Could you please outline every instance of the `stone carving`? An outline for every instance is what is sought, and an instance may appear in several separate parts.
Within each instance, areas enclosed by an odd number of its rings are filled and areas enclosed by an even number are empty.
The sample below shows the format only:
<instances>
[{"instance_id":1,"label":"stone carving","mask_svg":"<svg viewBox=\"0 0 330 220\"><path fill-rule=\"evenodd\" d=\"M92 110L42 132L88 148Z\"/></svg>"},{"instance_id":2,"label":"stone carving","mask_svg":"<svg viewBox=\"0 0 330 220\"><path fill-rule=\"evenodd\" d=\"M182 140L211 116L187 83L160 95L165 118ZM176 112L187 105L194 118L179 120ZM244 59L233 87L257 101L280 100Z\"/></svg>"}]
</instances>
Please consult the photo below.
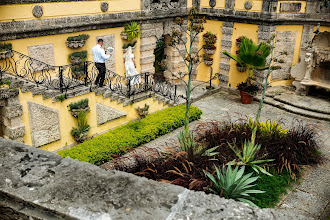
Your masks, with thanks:
<instances>
[{"instance_id":1,"label":"stone carving","mask_svg":"<svg viewBox=\"0 0 330 220\"><path fill-rule=\"evenodd\" d=\"M38 5L35 5L32 10L32 13L34 17L39 18L43 15L43 10L42 6Z\"/></svg>"},{"instance_id":2,"label":"stone carving","mask_svg":"<svg viewBox=\"0 0 330 220\"><path fill-rule=\"evenodd\" d=\"M252 8L253 4L251 1L246 1L244 4L244 6L246 10L250 10Z\"/></svg>"},{"instance_id":3,"label":"stone carving","mask_svg":"<svg viewBox=\"0 0 330 220\"><path fill-rule=\"evenodd\" d=\"M54 51L53 44L51 43L49 44L44 44L40 45L30 46L28 48L29 55L30 57L47 64L53 66L55 65L54 58ZM40 63L36 62L32 62L31 65L33 72L37 72L41 70L41 69L45 67L45 65L41 65Z\"/></svg>"},{"instance_id":4,"label":"stone carving","mask_svg":"<svg viewBox=\"0 0 330 220\"><path fill-rule=\"evenodd\" d=\"M101 6L99 7L101 7L101 11L104 12L108 11L109 6L107 2L101 2Z\"/></svg>"},{"instance_id":5,"label":"stone carving","mask_svg":"<svg viewBox=\"0 0 330 220\"><path fill-rule=\"evenodd\" d=\"M291 70L294 53L294 44L295 46L297 32L295 31L278 31L277 34L274 57L278 60L277 61L274 65L282 67L280 68L282 69L273 70L272 73L272 80L285 80L290 78L290 72ZM287 52L287 55L283 55L282 56L283 52Z\"/></svg>"},{"instance_id":6,"label":"stone carving","mask_svg":"<svg viewBox=\"0 0 330 220\"><path fill-rule=\"evenodd\" d=\"M96 103L97 122L97 126L99 126L110 121L123 117L125 117L127 114L123 112L119 111L104 105L100 104L101 103Z\"/></svg>"},{"instance_id":7,"label":"stone carving","mask_svg":"<svg viewBox=\"0 0 330 220\"><path fill-rule=\"evenodd\" d=\"M216 0L210 0L209 3L210 7L212 7L212 8L216 6Z\"/></svg>"},{"instance_id":8,"label":"stone carving","mask_svg":"<svg viewBox=\"0 0 330 220\"><path fill-rule=\"evenodd\" d=\"M61 139L59 114L58 110L51 108L35 103L28 101L28 107L30 126L32 141L32 145L35 147L39 147L53 142Z\"/></svg>"},{"instance_id":9,"label":"stone carving","mask_svg":"<svg viewBox=\"0 0 330 220\"><path fill-rule=\"evenodd\" d=\"M143 10L162 10L167 11L172 9L179 8L185 6L187 1L186 0L182 1L162 0L157 1L151 0L143 0L142 7L143 5Z\"/></svg>"},{"instance_id":10,"label":"stone carving","mask_svg":"<svg viewBox=\"0 0 330 220\"><path fill-rule=\"evenodd\" d=\"M106 48L111 47L115 48L115 38L114 34L112 34L110 35L97 36L96 39L96 43L98 39L103 39L104 43L103 44L103 49L107 50L106 49ZM115 65L115 51L114 49L112 55L106 62L106 69L111 71L116 72Z\"/></svg>"},{"instance_id":11,"label":"stone carving","mask_svg":"<svg viewBox=\"0 0 330 220\"><path fill-rule=\"evenodd\" d=\"M287 12L292 11L299 12L301 9L301 3L287 2L284 2L280 3L280 11L283 12Z\"/></svg>"}]
</instances>

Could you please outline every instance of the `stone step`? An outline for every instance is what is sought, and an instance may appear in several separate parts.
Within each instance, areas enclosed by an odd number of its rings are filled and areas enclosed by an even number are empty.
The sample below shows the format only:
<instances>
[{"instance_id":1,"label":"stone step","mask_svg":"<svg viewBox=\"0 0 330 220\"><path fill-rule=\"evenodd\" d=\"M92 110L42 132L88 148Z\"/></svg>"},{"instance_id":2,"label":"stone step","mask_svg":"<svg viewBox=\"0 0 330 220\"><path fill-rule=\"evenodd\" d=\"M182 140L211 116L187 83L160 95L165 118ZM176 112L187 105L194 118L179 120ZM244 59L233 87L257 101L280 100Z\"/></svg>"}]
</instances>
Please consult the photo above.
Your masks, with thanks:
<instances>
[{"instance_id":1,"label":"stone step","mask_svg":"<svg viewBox=\"0 0 330 220\"><path fill-rule=\"evenodd\" d=\"M265 97L264 102L271 105L286 111L296 114L312 118L314 118L329 121L330 121L330 115L322 113L310 111L305 109L299 108L292 105L286 104L279 101L274 100L274 99L269 97ZM261 98L260 96L255 96L254 99L260 102Z\"/></svg>"}]
</instances>

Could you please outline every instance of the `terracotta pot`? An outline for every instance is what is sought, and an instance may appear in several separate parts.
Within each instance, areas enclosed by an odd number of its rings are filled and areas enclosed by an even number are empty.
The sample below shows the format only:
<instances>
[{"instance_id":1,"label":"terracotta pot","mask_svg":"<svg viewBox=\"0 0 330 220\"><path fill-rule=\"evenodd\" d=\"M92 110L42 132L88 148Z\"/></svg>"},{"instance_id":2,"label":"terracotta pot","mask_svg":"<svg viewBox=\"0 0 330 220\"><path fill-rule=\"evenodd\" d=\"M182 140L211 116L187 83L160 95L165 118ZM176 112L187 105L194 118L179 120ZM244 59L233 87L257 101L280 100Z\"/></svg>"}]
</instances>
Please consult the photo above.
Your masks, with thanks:
<instances>
[{"instance_id":1,"label":"terracotta pot","mask_svg":"<svg viewBox=\"0 0 330 220\"><path fill-rule=\"evenodd\" d=\"M243 91L240 91L241 99L241 103L244 104L250 104L253 98L254 97L250 95Z\"/></svg>"},{"instance_id":2,"label":"terracotta pot","mask_svg":"<svg viewBox=\"0 0 330 220\"><path fill-rule=\"evenodd\" d=\"M66 41L66 46L73 49L82 47L86 45L86 40L82 40L80 41Z\"/></svg>"},{"instance_id":3,"label":"terracotta pot","mask_svg":"<svg viewBox=\"0 0 330 220\"><path fill-rule=\"evenodd\" d=\"M204 53L209 55L213 55L215 53L215 49L204 49Z\"/></svg>"}]
</instances>

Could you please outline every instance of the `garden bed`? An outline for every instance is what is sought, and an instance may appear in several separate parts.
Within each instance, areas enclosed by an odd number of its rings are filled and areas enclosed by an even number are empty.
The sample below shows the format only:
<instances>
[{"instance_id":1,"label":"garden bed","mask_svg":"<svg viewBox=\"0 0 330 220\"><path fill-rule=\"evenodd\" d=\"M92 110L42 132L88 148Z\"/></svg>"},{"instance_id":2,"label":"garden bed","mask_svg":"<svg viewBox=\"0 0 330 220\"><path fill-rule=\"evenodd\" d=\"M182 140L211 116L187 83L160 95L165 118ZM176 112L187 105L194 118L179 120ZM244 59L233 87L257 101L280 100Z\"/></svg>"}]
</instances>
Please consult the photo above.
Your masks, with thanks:
<instances>
[{"instance_id":1,"label":"garden bed","mask_svg":"<svg viewBox=\"0 0 330 220\"><path fill-rule=\"evenodd\" d=\"M189 146L195 146L193 151L167 152L159 153L159 151L150 150L149 157L153 158L152 161L145 160L138 158L138 166L127 168L120 163L113 168L158 181L167 182L175 185L179 185L192 190L201 191L208 193L215 193L226 198L232 198L241 201L248 199L261 208L266 208L273 207L279 202L281 194L286 193L286 189L290 186L292 182L296 181L302 166L320 163L323 159L318 150L319 139L316 133L311 126L307 125L300 121L296 121L289 129L283 129L281 125L271 121L260 123L257 132L256 139L256 143L261 145L261 149L256 151L253 159L246 163L240 163L243 147L245 140L250 140L254 123L250 121L240 119L240 120L233 122L229 120L225 122L213 121L198 124L193 131L195 143ZM222 174L225 175L229 168L230 163L234 174L234 167L244 168L244 174L240 179L248 178L251 186L246 189L251 193L248 197L249 192L244 195L226 193L225 187L217 191L214 183L209 176L217 177L215 166L221 171L224 167ZM256 173L254 164L265 170L259 169L259 173ZM172 147L182 149L182 141L179 146ZM113 161L112 165L116 164L116 160L120 161L121 157ZM261 163L253 163L259 160L266 160ZM211 153L205 150L214 149ZM240 184L236 181L235 186ZM269 175L265 174L267 171ZM259 193L263 191L266 193Z\"/></svg>"}]
</instances>

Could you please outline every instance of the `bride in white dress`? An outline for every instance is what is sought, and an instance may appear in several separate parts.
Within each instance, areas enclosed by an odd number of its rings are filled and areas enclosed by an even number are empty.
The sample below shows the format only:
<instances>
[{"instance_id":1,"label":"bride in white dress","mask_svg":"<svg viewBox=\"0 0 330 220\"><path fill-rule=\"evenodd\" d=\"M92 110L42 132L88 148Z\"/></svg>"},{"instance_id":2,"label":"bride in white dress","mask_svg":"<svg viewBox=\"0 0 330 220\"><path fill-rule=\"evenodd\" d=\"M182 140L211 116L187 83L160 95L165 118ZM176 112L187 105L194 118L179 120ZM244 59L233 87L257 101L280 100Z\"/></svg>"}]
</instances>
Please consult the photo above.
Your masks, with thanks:
<instances>
[{"instance_id":1,"label":"bride in white dress","mask_svg":"<svg viewBox=\"0 0 330 220\"><path fill-rule=\"evenodd\" d=\"M124 54L123 59L124 57L124 61L126 72L126 78L130 77L131 78L130 82L131 86L134 85L138 84L141 82L141 78L139 74L136 69L136 63L135 65L134 55L132 52L132 48L130 47L128 47L127 52Z\"/></svg>"}]
</instances>

